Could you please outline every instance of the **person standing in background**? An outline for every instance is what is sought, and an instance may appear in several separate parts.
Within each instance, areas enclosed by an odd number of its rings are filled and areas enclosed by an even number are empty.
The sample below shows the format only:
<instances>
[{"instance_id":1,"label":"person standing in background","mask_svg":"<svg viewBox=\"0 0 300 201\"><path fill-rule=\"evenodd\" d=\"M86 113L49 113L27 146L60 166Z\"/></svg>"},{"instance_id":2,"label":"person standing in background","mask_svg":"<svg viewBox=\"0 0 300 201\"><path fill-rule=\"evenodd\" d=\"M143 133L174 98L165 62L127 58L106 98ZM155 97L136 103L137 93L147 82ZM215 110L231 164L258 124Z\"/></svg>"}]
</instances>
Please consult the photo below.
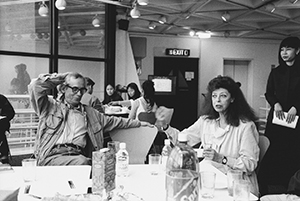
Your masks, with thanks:
<instances>
[{"instance_id":1,"label":"person standing in background","mask_svg":"<svg viewBox=\"0 0 300 201\"><path fill-rule=\"evenodd\" d=\"M92 107L99 111L99 112L104 113L103 106L99 98L94 95L93 94L94 87L95 83L91 78L87 77L85 77L86 83L87 92L84 94L81 100L81 103Z\"/></svg>"},{"instance_id":2,"label":"person standing in background","mask_svg":"<svg viewBox=\"0 0 300 201\"><path fill-rule=\"evenodd\" d=\"M270 140L270 146L264 157L263 161L261 161L258 177L261 195L264 195L268 193L268 186L272 185L284 187L279 193L286 191L289 180L296 171L300 169L300 134L299 122L295 129L290 128L278 125L272 123L273 115L289 123L294 121L296 115L299 115L300 107L300 61L299 57L300 45L300 41L298 37L286 37L280 44L278 57L279 65L270 72L267 83L265 97L271 107L268 115L265 134Z\"/></svg>"},{"instance_id":3,"label":"person standing in background","mask_svg":"<svg viewBox=\"0 0 300 201\"><path fill-rule=\"evenodd\" d=\"M15 112L14 109L8 100L4 95L0 94L0 164L5 164L9 163L9 158L10 154L9 147L6 135L6 132L9 132L10 126L10 120L15 116Z\"/></svg>"},{"instance_id":4,"label":"person standing in background","mask_svg":"<svg viewBox=\"0 0 300 201\"><path fill-rule=\"evenodd\" d=\"M29 75L26 69L28 67L24 64L22 63L20 64L15 66L15 70L17 74L17 79L19 80L20 84L20 88L19 90L21 94L27 94L28 92L28 85L29 85L31 80Z\"/></svg>"}]
</instances>

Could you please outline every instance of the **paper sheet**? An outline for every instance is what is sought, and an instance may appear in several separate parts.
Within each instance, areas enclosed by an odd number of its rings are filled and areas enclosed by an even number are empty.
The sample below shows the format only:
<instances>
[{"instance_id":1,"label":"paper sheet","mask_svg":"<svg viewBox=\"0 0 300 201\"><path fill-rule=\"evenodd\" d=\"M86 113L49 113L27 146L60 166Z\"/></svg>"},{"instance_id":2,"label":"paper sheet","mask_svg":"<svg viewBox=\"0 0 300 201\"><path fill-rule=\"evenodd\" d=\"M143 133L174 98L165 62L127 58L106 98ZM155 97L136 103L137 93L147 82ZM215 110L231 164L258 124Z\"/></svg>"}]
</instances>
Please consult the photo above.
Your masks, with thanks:
<instances>
[{"instance_id":1,"label":"paper sheet","mask_svg":"<svg viewBox=\"0 0 300 201\"><path fill-rule=\"evenodd\" d=\"M299 116L296 116L294 121L290 123L288 123L286 122L286 118L282 120L276 117L275 112L274 110L272 123L275 124L291 128L295 128L297 124ZM287 117L287 112L284 112L285 117Z\"/></svg>"}]
</instances>

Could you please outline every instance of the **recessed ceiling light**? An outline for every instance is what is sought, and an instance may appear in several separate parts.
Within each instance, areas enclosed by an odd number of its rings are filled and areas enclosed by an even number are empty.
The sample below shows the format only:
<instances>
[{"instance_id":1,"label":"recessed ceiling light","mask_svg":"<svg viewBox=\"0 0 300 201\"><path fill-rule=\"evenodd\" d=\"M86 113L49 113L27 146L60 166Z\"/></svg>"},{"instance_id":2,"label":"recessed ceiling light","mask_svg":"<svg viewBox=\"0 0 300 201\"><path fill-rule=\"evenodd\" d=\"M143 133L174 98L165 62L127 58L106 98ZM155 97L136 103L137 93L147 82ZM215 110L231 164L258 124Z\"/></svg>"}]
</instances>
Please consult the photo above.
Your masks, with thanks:
<instances>
[{"instance_id":1,"label":"recessed ceiling light","mask_svg":"<svg viewBox=\"0 0 300 201\"><path fill-rule=\"evenodd\" d=\"M228 22L230 19L230 14L227 12L225 12L221 17L224 22Z\"/></svg>"},{"instance_id":2,"label":"recessed ceiling light","mask_svg":"<svg viewBox=\"0 0 300 201\"><path fill-rule=\"evenodd\" d=\"M55 5L58 10L63 10L66 8L66 4L67 5L65 0L56 0Z\"/></svg>"},{"instance_id":3,"label":"recessed ceiling light","mask_svg":"<svg viewBox=\"0 0 300 201\"><path fill-rule=\"evenodd\" d=\"M38 12L40 16L44 17L48 16L48 7L45 3L44 0L40 5L40 7L38 11Z\"/></svg>"},{"instance_id":4,"label":"recessed ceiling light","mask_svg":"<svg viewBox=\"0 0 300 201\"><path fill-rule=\"evenodd\" d=\"M156 28L156 24L155 26L154 22L150 22L148 26L148 28L152 30Z\"/></svg>"},{"instance_id":5,"label":"recessed ceiling light","mask_svg":"<svg viewBox=\"0 0 300 201\"><path fill-rule=\"evenodd\" d=\"M158 21L160 24L163 24L167 22L167 20L165 16L161 16Z\"/></svg>"}]
</instances>

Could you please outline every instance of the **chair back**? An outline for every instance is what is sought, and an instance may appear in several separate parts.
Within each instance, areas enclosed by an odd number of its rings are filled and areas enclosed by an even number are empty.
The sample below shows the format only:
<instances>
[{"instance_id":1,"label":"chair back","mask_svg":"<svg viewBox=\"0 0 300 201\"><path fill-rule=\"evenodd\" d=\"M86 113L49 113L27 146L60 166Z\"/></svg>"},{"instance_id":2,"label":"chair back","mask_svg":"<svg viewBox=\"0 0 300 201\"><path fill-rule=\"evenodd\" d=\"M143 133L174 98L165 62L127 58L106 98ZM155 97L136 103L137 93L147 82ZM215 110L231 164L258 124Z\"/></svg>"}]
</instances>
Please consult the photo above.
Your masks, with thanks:
<instances>
[{"instance_id":1,"label":"chair back","mask_svg":"<svg viewBox=\"0 0 300 201\"><path fill-rule=\"evenodd\" d=\"M116 129L110 132L110 135L113 141L125 142L126 144L126 150L128 151L129 155L129 163L132 164L144 164L147 154L154 140L157 133L157 128L155 127L148 127L144 126L146 127L131 128L123 129Z\"/></svg>"},{"instance_id":2,"label":"chair back","mask_svg":"<svg viewBox=\"0 0 300 201\"><path fill-rule=\"evenodd\" d=\"M262 161L264 156L268 149L270 145L270 142L268 138L264 135L260 135L259 137L259 141L258 145L260 149L259 158L258 166L257 166L256 170L255 170L257 174L258 174L261 162Z\"/></svg>"},{"instance_id":3,"label":"chair back","mask_svg":"<svg viewBox=\"0 0 300 201\"><path fill-rule=\"evenodd\" d=\"M262 160L264 156L270 145L270 142L268 138L264 135L260 135L259 138L259 143L258 145L260 149L259 160L260 161Z\"/></svg>"},{"instance_id":4,"label":"chair back","mask_svg":"<svg viewBox=\"0 0 300 201\"><path fill-rule=\"evenodd\" d=\"M155 124L156 120L155 113L153 112L140 112L138 116L138 120L140 121L144 121L149 123L151 124Z\"/></svg>"}]
</instances>

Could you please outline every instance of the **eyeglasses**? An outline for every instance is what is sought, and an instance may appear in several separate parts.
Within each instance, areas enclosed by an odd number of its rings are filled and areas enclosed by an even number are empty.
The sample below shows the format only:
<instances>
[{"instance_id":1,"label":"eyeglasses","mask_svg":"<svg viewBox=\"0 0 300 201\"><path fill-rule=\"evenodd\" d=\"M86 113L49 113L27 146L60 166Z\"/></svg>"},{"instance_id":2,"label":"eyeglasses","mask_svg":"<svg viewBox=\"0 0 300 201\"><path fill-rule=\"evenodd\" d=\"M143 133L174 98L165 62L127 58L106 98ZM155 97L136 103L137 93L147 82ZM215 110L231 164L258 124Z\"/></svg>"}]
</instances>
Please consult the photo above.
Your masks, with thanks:
<instances>
[{"instance_id":1,"label":"eyeglasses","mask_svg":"<svg viewBox=\"0 0 300 201\"><path fill-rule=\"evenodd\" d=\"M69 88L73 90L71 91L75 94L79 92L80 90L81 94L84 94L87 90L85 87L81 88L76 87L72 87L68 85L65 85Z\"/></svg>"}]
</instances>

